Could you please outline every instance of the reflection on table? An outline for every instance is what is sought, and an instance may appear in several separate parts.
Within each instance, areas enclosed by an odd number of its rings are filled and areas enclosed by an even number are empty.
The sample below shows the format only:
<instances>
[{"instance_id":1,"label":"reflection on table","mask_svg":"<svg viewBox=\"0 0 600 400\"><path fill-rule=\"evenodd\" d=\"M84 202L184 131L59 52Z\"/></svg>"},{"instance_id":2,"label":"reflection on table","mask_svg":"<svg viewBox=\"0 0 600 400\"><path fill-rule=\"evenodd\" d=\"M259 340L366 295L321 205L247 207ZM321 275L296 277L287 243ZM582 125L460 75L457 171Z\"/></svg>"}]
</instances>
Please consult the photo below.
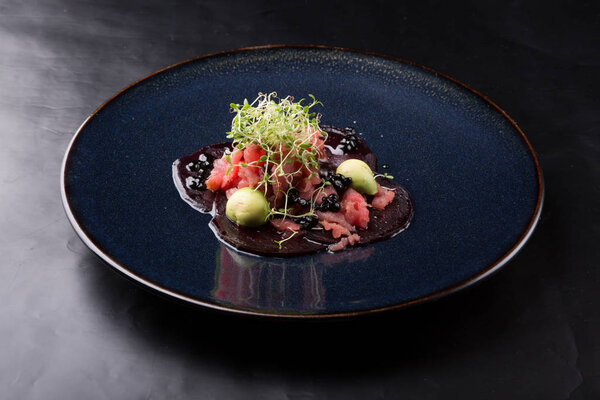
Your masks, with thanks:
<instances>
[{"instance_id":1,"label":"reflection on table","mask_svg":"<svg viewBox=\"0 0 600 400\"><path fill-rule=\"evenodd\" d=\"M335 253L321 253L306 257L286 258L260 257L244 254L222 244L217 251L216 282L212 294L220 302L246 309L262 312L300 312L309 313L324 309L326 302L326 286L324 282L324 276L328 268L342 268L345 262L367 259L373 252L373 247L360 247Z\"/></svg>"}]
</instances>

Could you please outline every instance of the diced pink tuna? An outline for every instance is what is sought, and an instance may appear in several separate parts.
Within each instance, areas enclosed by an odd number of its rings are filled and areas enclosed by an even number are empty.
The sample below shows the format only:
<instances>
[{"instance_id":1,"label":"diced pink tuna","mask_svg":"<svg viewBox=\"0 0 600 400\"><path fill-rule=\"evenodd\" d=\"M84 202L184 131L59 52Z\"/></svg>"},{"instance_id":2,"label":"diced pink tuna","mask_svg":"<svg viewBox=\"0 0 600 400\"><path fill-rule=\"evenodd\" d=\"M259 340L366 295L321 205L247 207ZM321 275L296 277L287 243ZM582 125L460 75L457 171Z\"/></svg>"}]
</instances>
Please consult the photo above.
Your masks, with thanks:
<instances>
[{"instance_id":1,"label":"diced pink tuna","mask_svg":"<svg viewBox=\"0 0 600 400\"><path fill-rule=\"evenodd\" d=\"M333 252L341 250L347 247L348 243L348 239L347 237L343 237L341 240L336 243L332 245L330 245L328 249Z\"/></svg>"},{"instance_id":2,"label":"diced pink tuna","mask_svg":"<svg viewBox=\"0 0 600 400\"><path fill-rule=\"evenodd\" d=\"M334 222L322 221L320 222L324 229L328 231L331 231L332 236L337 239L338 238L342 236L348 236L351 232L347 229L349 228Z\"/></svg>"},{"instance_id":3,"label":"diced pink tuna","mask_svg":"<svg viewBox=\"0 0 600 400\"><path fill-rule=\"evenodd\" d=\"M279 219L273 219L270 221L273 226L279 231L283 232L288 231L292 231L292 232L300 230L300 226L289 219L277 218Z\"/></svg>"},{"instance_id":4,"label":"diced pink tuna","mask_svg":"<svg viewBox=\"0 0 600 400\"><path fill-rule=\"evenodd\" d=\"M274 181L272 184L272 191L273 197L269 200L277 207L283 207L284 203L285 194L290 187L290 185L285 175L279 175L279 169L276 173L276 165L271 166L271 172L274 176ZM291 177L292 184L294 184L297 177L301 176L300 166L296 161L291 163L285 163L282 168L284 174L288 176L288 180Z\"/></svg>"},{"instance_id":5,"label":"diced pink tuna","mask_svg":"<svg viewBox=\"0 0 600 400\"><path fill-rule=\"evenodd\" d=\"M277 207L283 207L283 200L286 193L289 187L289 185L284 176L275 176L274 181L271 185L273 196L273 198L269 200Z\"/></svg>"},{"instance_id":6,"label":"diced pink tuna","mask_svg":"<svg viewBox=\"0 0 600 400\"><path fill-rule=\"evenodd\" d=\"M316 187L322 182L319 176L312 176L308 175L308 176L302 178L296 186L299 192L300 197L305 199L310 200L314 192Z\"/></svg>"},{"instance_id":7,"label":"diced pink tuna","mask_svg":"<svg viewBox=\"0 0 600 400\"><path fill-rule=\"evenodd\" d=\"M328 249L333 252L338 251L344 249L349 245L353 245L359 242L360 240L360 236L356 234L349 235L351 236L341 238L338 242L330 246L329 247Z\"/></svg>"},{"instance_id":8,"label":"diced pink tuna","mask_svg":"<svg viewBox=\"0 0 600 400\"><path fill-rule=\"evenodd\" d=\"M233 187L237 187L238 179L239 165L242 160L242 152L239 150L234 150L230 156L231 164L227 163L227 168L223 177L221 185L221 190L226 190Z\"/></svg>"},{"instance_id":9,"label":"diced pink tuna","mask_svg":"<svg viewBox=\"0 0 600 400\"><path fill-rule=\"evenodd\" d=\"M244 161L249 164L255 163L255 165L261 166L265 163L258 159L267 153L259 146L254 144L250 144L244 148L243 155Z\"/></svg>"},{"instance_id":10,"label":"diced pink tuna","mask_svg":"<svg viewBox=\"0 0 600 400\"><path fill-rule=\"evenodd\" d=\"M395 196L395 191L385 188L378 184L378 191L375 195L371 203L374 208L382 210L390 203L392 202Z\"/></svg>"},{"instance_id":11,"label":"diced pink tuna","mask_svg":"<svg viewBox=\"0 0 600 400\"><path fill-rule=\"evenodd\" d=\"M350 245L353 245L359 242L360 242L360 236L357 234L353 234L349 236L348 239Z\"/></svg>"},{"instance_id":12,"label":"diced pink tuna","mask_svg":"<svg viewBox=\"0 0 600 400\"><path fill-rule=\"evenodd\" d=\"M219 158L221 159L216 159L213 163L213 167L211 171L210 175L206 181L206 185L208 189L215 191L221 189L221 188L225 174L229 167L229 163L223 158ZM232 174L234 171L230 171ZM235 171L236 175L237 175L237 171Z\"/></svg>"},{"instance_id":13,"label":"diced pink tuna","mask_svg":"<svg viewBox=\"0 0 600 400\"><path fill-rule=\"evenodd\" d=\"M312 128L311 129L311 136L310 140L312 145L310 150L317 153L317 158L321 158L325 157L324 145L325 143L324 138L323 140L319 130Z\"/></svg>"},{"instance_id":14,"label":"diced pink tuna","mask_svg":"<svg viewBox=\"0 0 600 400\"><path fill-rule=\"evenodd\" d=\"M369 221L369 211L367 207L367 203L363 195L351 188L348 188L345 192L340 203L341 207L340 211L344 216L344 218L351 224L366 229Z\"/></svg>"},{"instance_id":15,"label":"diced pink tuna","mask_svg":"<svg viewBox=\"0 0 600 400\"><path fill-rule=\"evenodd\" d=\"M236 150L230 155L231 163L230 163L224 158L216 159L213 163L213 168L208 179L206 181L207 188L214 191L219 190L226 190L237 185L238 181L238 176L239 166L236 165L240 163L242 156L242 151Z\"/></svg>"},{"instance_id":16,"label":"diced pink tuna","mask_svg":"<svg viewBox=\"0 0 600 400\"><path fill-rule=\"evenodd\" d=\"M341 213L337 212L338 213L330 212L325 212L317 211L316 213L319 219L319 223L323 226L323 222L334 223L339 225L345 228L350 232L354 232L355 228L349 223Z\"/></svg>"},{"instance_id":17,"label":"diced pink tuna","mask_svg":"<svg viewBox=\"0 0 600 400\"><path fill-rule=\"evenodd\" d=\"M354 232L355 228L350 224L349 224L341 213L327 212L323 212L317 211L317 215L319 219L319 223L322 225L325 230L331 231L331 233L334 238L338 238L342 236L347 236Z\"/></svg>"},{"instance_id":18,"label":"diced pink tuna","mask_svg":"<svg viewBox=\"0 0 600 400\"><path fill-rule=\"evenodd\" d=\"M239 177L239 181L237 185L238 188L247 187L255 188L258 184L262 181L264 173L262 168L257 167L253 166L248 166L246 167L240 167L238 173Z\"/></svg>"},{"instance_id":19,"label":"diced pink tuna","mask_svg":"<svg viewBox=\"0 0 600 400\"><path fill-rule=\"evenodd\" d=\"M228 189L225 192L227 199L228 199L238 190L240 190L236 187Z\"/></svg>"}]
</instances>

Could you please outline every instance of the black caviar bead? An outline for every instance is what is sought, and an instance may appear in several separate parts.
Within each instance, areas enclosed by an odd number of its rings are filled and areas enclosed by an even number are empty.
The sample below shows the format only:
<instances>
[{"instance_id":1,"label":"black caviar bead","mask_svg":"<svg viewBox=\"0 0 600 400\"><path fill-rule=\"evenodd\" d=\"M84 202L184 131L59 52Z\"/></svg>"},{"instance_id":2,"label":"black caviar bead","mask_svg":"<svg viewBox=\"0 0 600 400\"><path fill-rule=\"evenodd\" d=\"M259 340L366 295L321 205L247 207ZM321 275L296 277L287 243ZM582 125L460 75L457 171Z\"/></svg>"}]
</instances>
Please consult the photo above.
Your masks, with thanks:
<instances>
[{"instance_id":1,"label":"black caviar bead","mask_svg":"<svg viewBox=\"0 0 600 400\"><path fill-rule=\"evenodd\" d=\"M321 169L319 174L321 179L324 180L328 181L333 174L334 173L330 170L325 169Z\"/></svg>"},{"instance_id":2,"label":"black caviar bead","mask_svg":"<svg viewBox=\"0 0 600 400\"><path fill-rule=\"evenodd\" d=\"M332 194L327 197L329 204L329 210L335 212L339 211L341 207L340 205L338 196L336 194Z\"/></svg>"},{"instance_id":3,"label":"black caviar bead","mask_svg":"<svg viewBox=\"0 0 600 400\"><path fill-rule=\"evenodd\" d=\"M202 168L201 162L199 161L192 161L186 165L186 169L190 172L194 172L202 174L204 171Z\"/></svg>"},{"instance_id":4,"label":"black caviar bead","mask_svg":"<svg viewBox=\"0 0 600 400\"><path fill-rule=\"evenodd\" d=\"M199 164L201 168L205 168L210 167L213 163L214 159L215 158L211 156L206 154L200 154L198 158L198 164Z\"/></svg>"},{"instance_id":5,"label":"black caviar bead","mask_svg":"<svg viewBox=\"0 0 600 400\"><path fill-rule=\"evenodd\" d=\"M206 186L203 180L199 178L193 177L192 178L191 176L186 178L186 185L189 189L196 190L202 190L206 189Z\"/></svg>"},{"instance_id":6,"label":"black caviar bead","mask_svg":"<svg viewBox=\"0 0 600 400\"><path fill-rule=\"evenodd\" d=\"M300 196L299 192L296 188L292 188L288 190L287 195L288 199L288 203L295 204L293 203L297 204L302 207L305 207L309 205L309 201L301 197Z\"/></svg>"},{"instance_id":7,"label":"black caviar bead","mask_svg":"<svg viewBox=\"0 0 600 400\"><path fill-rule=\"evenodd\" d=\"M329 202L324 199L319 206L319 210L325 212L330 211L329 208Z\"/></svg>"},{"instance_id":8,"label":"black caviar bead","mask_svg":"<svg viewBox=\"0 0 600 400\"><path fill-rule=\"evenodd\" d=\"M329 181L337 192L337 193L341 195L349 187L352 182L352 178L344 176L340 174L334 174L330 176Z\"/></svg>"},{"instance_id":9,"label":"black caviar bead","mask_svg":"<svg viewBox=\"0 0 600 400\"><path fill-rule=\"evenodd\" d=\"M289 201L296 202L299 197L299 192L296 188L292 188L288 190L287 195Z\"/></svg>"},{"instance_id":10,"label":"black caviar bead","mask_svg":"<svg viewBox=\"0 0 600 400\"><path fill-rule=\"evenodd\" d=\"M357 150L358 148L358 140L356 136L357 135L352 134L348 135L341 139L340 144L345 152L353 152Z\"/></svg>"},{"instance_id":11,"label":"black caviar bead","mask_svg":"<svg viewBox=\"0 0 600 400\"><path fill-rule=\"evenodd\" d=\"M315 216L301 216L303 217L299 217L293 218L293 221L305 229L309 229L313 227L317 224L318 220L319 219Z\"/></svg>"},{"instance_id":12,"label":"black caviar bead","mask_svg":"<svg viewBox=\"0 0 600 400\"><path fill-rule=\"evenodd\" d=\"M332 184L335 190L339 192L340 192L344 190L344 186L342 181L338 180L332 180Z\"/></svg>"},{"instance_id":13,"label":"black caviar bead","mask_svg":"<svg viewBox=\"0 0 600 400\"><path fill-rule=\"evenodd\" d=\"M324 197L318 207L319 211L328 211L335 212L339 211L341 207L340 208L339 197L335 194L331 194L330 196Z\"/></svg>"}]
</instances>

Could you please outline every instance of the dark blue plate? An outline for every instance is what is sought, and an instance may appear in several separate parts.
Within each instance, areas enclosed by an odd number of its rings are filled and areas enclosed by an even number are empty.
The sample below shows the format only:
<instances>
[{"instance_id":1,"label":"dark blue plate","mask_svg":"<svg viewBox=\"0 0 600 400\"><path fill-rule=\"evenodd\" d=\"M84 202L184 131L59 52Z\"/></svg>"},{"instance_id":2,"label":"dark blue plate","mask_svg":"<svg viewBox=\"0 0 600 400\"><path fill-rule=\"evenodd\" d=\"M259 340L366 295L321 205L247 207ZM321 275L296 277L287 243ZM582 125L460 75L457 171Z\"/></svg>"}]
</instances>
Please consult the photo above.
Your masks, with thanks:
<instances>
[{"instance_id":1,"label":"dark blue plate","mask_svg":"<svg viewBox=\"0 0 600 400\"><path fill-rule=\"evenodd\" d=\"M467 86L424 67L389 57L325 47L272 46L226 52L198 58L164 69L128 87L103 104L78 130L64 159L62 178L63 199L69 219L85 243L112 267L153 289L198 305L248 314L294 317L344 316L401 307L439 297L467 286L497 270L516 254L531 234L540 215L543 193L541 172L533 151L522 131L501 109ZM416 212L410 228L390 240L334 254L323 253L289 259L265 258L244 255L222 245L207 226L211 216L197 212L181 199L171 177L172 161L211 143L223 141L232 119L228 104L256 98L257 93L274 91L300 99L311 94L324 103L322 123L355 127L398 183L409 189Z\"/></svg>"}]
</instances>

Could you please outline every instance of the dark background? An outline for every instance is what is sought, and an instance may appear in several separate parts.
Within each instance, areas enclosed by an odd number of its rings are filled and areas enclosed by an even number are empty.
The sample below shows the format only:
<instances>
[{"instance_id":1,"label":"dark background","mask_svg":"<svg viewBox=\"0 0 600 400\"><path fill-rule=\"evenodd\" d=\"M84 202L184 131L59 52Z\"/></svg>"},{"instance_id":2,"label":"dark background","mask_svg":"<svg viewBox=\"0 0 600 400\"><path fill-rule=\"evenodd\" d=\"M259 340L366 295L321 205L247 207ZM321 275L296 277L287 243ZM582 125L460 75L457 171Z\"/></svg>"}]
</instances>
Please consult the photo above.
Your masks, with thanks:
<instances>
[{"instance_id":1,"label":"dark background","mask_svg":"<svg viewBox=\"0 0 600 400\"><path fill-rule=\"evenodd\" d=\"M173 398L226 399L600 399L600 212L598 203L600 188L600 7L596 1L554 5L515 1L497 3L428 1L395 2L253 1L36 1L0 0L0 392L3 399L152 399ZM61 161L71 137L87 116L116 91L162 67L207 53L247 46L278 43L332 45L385 53L434 68L464 82L488 96L517 121L536 149L545 175L546 199L539 227L521 253L500 272L475 287L427 305L350 320L282 322L255 320L190 308L147 292L106 267L82 244L67 221L60 200L59 179Z\"/></svg>"}]
</instances>

